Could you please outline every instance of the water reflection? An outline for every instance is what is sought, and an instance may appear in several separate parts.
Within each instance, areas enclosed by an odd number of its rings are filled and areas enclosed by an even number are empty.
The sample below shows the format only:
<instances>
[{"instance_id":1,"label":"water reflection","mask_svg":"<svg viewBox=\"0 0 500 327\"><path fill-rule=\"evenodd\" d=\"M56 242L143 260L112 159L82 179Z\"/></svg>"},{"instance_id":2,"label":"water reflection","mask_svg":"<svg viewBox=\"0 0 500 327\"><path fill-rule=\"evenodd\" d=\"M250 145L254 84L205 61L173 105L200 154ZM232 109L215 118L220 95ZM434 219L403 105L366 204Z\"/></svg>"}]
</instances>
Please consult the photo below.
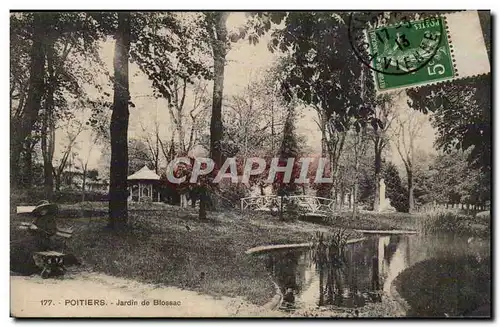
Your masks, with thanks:
<instances>
[{"instance_id":1,"label":"water reflection","mask_svg":"<svg viewBox=\"0 0 500 327\"><path fill-rule=\"evenodd\" d=\"M315 264L313 254L310 250L273 251L266 256L267 266L284 295L284 307L293 310L298 307L305 308L313 306L330 304L347 307L361 307L367 303L380 301L382 292L388 293L392 282L403 270L419 261L433 257L463 254L471 251L471 246L466 240L453 238L439 237L430 239L417 236L401 235L388 235L384 236L372 236L360 242L348 244L346 251L346 264L328 268L320 263Z\"/></svg>"}]
</instances>

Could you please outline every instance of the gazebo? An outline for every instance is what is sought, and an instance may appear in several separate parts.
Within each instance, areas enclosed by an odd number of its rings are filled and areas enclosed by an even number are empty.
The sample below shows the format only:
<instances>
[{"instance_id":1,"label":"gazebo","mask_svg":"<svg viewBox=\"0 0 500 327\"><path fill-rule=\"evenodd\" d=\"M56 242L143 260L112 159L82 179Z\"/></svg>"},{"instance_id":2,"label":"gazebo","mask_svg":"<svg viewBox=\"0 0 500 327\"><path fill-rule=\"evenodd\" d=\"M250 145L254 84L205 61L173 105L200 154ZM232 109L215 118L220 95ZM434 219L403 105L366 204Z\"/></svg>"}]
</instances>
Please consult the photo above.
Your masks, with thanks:
<instances>
[{"instance_id":1,"label":"gazebo","mask_svg":"<svg viewBox=\"0 0 500 327\"><path fill-rule=\"evenodd\" d=\"M139 202L143 201L160 202L160 198L159 183L160 177L155 172L150 170L146 165L138 171L131 175L127 178L128 182L129 197L128 198L129 201Z\"/></svg>"}]
</instances>

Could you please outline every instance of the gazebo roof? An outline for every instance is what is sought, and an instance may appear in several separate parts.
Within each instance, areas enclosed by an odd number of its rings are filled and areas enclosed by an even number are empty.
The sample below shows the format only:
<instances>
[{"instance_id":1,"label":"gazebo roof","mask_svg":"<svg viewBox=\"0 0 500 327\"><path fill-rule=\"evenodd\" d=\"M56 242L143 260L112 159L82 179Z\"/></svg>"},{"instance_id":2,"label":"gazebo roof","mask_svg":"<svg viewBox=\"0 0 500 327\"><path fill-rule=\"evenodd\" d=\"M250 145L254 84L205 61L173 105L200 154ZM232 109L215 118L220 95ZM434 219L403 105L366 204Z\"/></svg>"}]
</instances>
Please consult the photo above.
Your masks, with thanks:
<instances>
[{"instance_id":1,"label":"gazebo roof","mask_svg":"<svg viewBox=\"0 0 500 327\"><path fill-rule=\"evenodd\" d=\"M138 171L131 175L126 179L130 180L160 180L160 176L158 176L155 172L151 170L145 165L145 166Z\"/></svg>"}]
</instances>

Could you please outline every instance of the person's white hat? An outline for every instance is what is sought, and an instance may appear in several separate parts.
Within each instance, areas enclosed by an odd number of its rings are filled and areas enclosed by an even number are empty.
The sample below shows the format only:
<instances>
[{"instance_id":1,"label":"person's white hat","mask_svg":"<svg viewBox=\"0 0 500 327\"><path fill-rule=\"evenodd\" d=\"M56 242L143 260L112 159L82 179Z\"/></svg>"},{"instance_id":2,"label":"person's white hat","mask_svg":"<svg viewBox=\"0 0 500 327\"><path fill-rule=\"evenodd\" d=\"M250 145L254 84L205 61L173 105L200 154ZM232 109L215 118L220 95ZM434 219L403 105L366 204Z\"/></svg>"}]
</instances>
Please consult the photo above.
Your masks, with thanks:
<instances>
[{"instance_id":1,"label":"person's white hat","mask_svg":"<svg viewBox=\"0 0 500 327\"><path fill-rule=\"evenodd\" d=\"M29 213L38 216L43 216L47 214L53 214L57 213L58 209L58 208L57 204L51 203L46 200L44 200L39 202L36 206L18 206L17 209L17 213Z\"/></svg>"}]
</instances>

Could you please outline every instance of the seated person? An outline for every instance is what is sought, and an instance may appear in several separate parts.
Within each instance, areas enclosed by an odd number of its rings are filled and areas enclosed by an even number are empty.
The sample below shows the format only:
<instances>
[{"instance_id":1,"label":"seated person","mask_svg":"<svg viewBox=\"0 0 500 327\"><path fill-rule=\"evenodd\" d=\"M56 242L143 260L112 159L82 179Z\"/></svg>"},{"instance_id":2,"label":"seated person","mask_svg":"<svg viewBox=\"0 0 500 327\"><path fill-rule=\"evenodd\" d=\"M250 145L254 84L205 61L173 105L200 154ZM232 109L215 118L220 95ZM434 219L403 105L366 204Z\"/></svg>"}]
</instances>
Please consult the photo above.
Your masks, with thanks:
<instances>
[{"instance_id":1,"label":"seated person","mask_svg":"<svg viewBox=\"0 0 500 327\"><path fill-rule=\"evenodd\" d=\"M32 233L39 238L39 243L42 250L48 250L50 247L50 238L56 234L57 230L57 225L55 215L57 214L58 208L56 204L52 204L47 201L43 201L33 210L32 214L36 217L31 228L30 229Z\"/></svg>"}]
</instances>

